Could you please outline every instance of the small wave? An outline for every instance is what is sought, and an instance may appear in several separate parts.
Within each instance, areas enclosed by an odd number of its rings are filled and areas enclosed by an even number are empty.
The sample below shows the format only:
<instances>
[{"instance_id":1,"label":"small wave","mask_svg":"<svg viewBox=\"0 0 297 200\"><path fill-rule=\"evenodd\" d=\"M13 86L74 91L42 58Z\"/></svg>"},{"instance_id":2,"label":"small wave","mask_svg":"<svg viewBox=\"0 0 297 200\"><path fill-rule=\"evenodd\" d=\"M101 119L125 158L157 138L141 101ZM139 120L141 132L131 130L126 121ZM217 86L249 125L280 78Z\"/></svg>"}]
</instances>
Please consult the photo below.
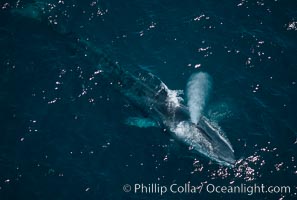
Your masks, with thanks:
<instances>
[{"instance_id":1,"label":"small wave","mask_svg":"<svg viewBox=\"0 0 297 200\"><path fill-rule=\"evenodd\" d=\"M231 106L233 106L231 101L230 103L230 100L226 99L225 100L218 102L213 103L207 106L207 116L210 120L215 122L218 123L223 120L231 117L234 116L234 111L233 113L234 108Z\"/></svg>"},{"instance_id":2,"label":"small wave","mask_svg":"<svg viewBox=\"0 0 297 200\"><path fill-rule=\"evenodd\" d=\"M187 85L187 103L189 108L191 121L196 124L199 120L202 112L207 100L209 92L211 88L211 82L210 77L207 73L201 72L194 74L189 78Z\"/></svg>"}]
</instances>

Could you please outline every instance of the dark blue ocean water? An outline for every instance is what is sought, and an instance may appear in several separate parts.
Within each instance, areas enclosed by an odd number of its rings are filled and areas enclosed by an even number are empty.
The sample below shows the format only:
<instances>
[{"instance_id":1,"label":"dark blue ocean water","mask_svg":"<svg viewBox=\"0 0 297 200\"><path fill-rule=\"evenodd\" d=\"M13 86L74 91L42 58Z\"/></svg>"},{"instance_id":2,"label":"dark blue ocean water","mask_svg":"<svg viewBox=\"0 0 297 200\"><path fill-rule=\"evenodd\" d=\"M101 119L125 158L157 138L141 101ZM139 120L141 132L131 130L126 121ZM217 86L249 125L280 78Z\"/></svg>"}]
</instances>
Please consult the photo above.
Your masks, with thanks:
<instances>
[{"instance_id":1,"label":"dark blue ocean water","mask_svg":"<svg viewBox=\"0 0 297 200\"><path fill-rule=\"evenodd\" d=\"M201 0L172 1L162 0L144 1L138 0L120 1L114 0L22 1L0 1L0 22L0 199L97 199L289 199L296 199L297 165L296 161L297 107L297 2L292 0L233 0L227 1ZM127 100L112 87L109 82L101 77L97 67L96 58L88 55L87 50L75 42L77 38L82 38L108 55L111 61L133 72L140 68L148 70L159 77L170 89L185 89L189 76L196 72L207 72L212 78L212 90L204 114L214 116L228 137L234 149L237 162L234 168L221 166L200 155L189 151L188 147L157 128L140 128L128 126L123 123L127 117L135 115L137 108L127 107ZM122 188L124 184L153 183L168 186L174 183L182 185L189 182L193 185L244 185L291 186L291 193L265 194L210 194L204 190L199 194L143 194L125 193Z\"/></svg>"}]
</instances>

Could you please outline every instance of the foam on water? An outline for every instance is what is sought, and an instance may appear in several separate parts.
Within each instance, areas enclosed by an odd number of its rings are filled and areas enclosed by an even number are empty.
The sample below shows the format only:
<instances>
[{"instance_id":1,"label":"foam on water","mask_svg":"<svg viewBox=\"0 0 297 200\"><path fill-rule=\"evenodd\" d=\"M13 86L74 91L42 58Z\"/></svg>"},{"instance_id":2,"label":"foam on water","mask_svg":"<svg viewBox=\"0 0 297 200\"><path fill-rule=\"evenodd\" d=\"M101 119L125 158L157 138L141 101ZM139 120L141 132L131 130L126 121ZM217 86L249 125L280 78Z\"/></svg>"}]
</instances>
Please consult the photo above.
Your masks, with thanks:
<instances>
[{"instance_id":1,"label":"foam on water","mask_svg":"<svg viewBox=\"0 0 297 200\"><path fill-rule=\"evenodd\" d=\"M185 143L191 146L196 150L202 153L203 153L207 156L209 156L207 153L206 149L210 149L210 151L212 150L212 146L211 145L205 138L201 136L201 132L197 130L195 126L193 126L189 123L187 121L183 121L174 126L170 127L170 130L174 133L175 133L177 137L183 141Z\"/></svg>"},{"instance_id":2,"label":"foam on water","mask_svg":"<svg viewBox=\"0 0 297 200\"><path fill-rule=\"evenodd\" d=\"M169 108L174 109L180 106L181 106L181 102L183 102L183 98L180 95L184 92L181 90L170 90L162 81L162 89L163 87L166 91L168 95L166 100L169 107Z\"/></svg>"}]
</instances>

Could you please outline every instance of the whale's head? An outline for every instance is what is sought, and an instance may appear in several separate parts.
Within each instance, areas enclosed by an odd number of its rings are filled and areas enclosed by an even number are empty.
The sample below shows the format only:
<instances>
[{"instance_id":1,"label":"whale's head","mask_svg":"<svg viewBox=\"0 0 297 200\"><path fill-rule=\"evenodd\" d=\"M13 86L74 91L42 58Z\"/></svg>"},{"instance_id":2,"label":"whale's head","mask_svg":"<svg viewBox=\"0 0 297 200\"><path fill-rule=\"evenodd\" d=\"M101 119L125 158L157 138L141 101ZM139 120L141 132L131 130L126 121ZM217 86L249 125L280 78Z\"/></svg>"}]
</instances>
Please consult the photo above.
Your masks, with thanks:
<instances>
[{"instance_id":1,"label":"whale's head","mask_svg":"<svg viewBox=\"0 0 297 200\"><path fill-rule=\"evenodd\" d=\"M221 165L227 166L229 167L233 167L236 161L234 155L234 151L230 143L227 138L223 135L219 127L212 125L206 118L202 118L197 125L189 121L182 121L178 123L171 127L171 131L175 134L175 136L186 144L191 146L194 150L216 162Z\"/></svg>"}]
</instances>

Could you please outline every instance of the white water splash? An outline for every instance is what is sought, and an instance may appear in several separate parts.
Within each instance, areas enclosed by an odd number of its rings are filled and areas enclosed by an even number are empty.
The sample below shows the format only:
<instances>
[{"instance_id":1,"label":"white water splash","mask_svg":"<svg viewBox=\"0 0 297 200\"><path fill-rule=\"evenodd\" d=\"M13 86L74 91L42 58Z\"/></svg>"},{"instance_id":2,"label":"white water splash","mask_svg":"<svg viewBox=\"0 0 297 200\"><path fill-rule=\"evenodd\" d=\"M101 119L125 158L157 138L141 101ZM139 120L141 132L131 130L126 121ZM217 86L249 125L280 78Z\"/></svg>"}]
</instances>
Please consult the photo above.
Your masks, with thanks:
<instances>
[{"instance_id":1,"label":"white water splash","mask_svg":"<svg viewBox=\"0 0 297 200\"><path fill-rule=\"evenodd\" d=\"M183 98L179 95L183 94L183 91L181 90L170 90L162 81L161 85L161 89L165 89L168 95L166 100L167 104L169 107L169 109L177 109L175 108L180 107L181 103L182 101L183 103Z\"/></svg>"},{"instance_id":2,"label":"white water splash","mask_svg":"<svg viewBox=\"0 0 297 200\"><path fill-rule=\"evenodd\" d=\"M209 92L211 88L211 82L210 77L207 73L201 72L194 74L189 78L187 85L187 102L189 109L191 121L196 124L199 120L202 112L207 100Z\"/></svg>"}]
</instances>

